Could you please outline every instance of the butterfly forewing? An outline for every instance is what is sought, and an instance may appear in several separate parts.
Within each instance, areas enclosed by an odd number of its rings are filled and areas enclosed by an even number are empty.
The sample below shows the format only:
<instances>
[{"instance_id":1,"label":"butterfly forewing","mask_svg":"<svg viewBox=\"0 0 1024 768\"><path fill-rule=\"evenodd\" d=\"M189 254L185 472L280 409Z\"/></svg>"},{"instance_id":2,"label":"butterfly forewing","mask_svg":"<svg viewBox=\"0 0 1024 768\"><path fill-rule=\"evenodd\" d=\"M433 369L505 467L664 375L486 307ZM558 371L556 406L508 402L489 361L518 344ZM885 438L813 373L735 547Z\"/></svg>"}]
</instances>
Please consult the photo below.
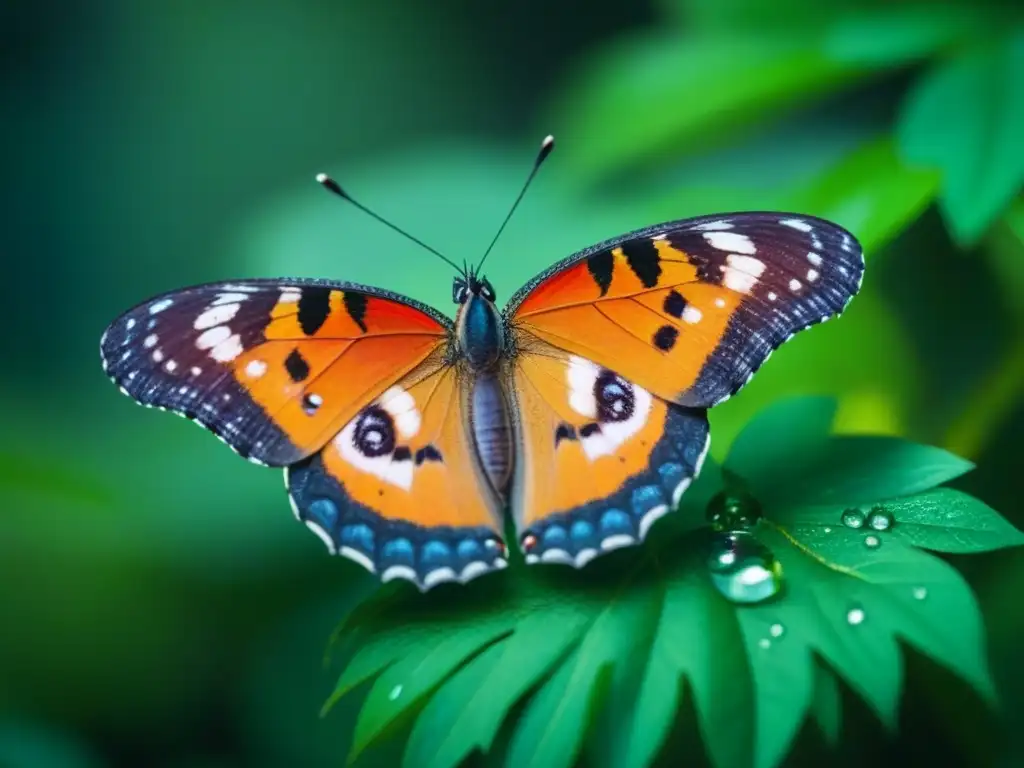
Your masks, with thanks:
<instances>
[{"instance_id":1,"label":"butterfly forewing","mask_svg":"<svg viewBox=\"0 0 1024 768\"><path fill-rule=\"evenodd\" d=\"M442 365L450 323L435 312L397 296L349 284L307 280L257 280L203 285L159 296L128 311L109 326L100 344L105 371L125 393L142 404L182 414L214 432L239 453L259 463L284 467L318 451L366 404L412 370L431 360L435 368Z\"/></svg>"},{"instance_id":2,"label":"butterfly forewing","mask_svg":"<svg viewBox=\"0 0 1024 768\"><path fill-rule=\"evenodd\" d=\"M694 407L711 407L736 393L777 347L797 332L840 313L860 287L863 271L862 249L852 235L836 225L817 218L785 213L739 213L697 218L651 227L582 251L540 276L512 299L505 313L521 337L537 339L616 371L667 401Z\"/></svg>"}]
</instances>

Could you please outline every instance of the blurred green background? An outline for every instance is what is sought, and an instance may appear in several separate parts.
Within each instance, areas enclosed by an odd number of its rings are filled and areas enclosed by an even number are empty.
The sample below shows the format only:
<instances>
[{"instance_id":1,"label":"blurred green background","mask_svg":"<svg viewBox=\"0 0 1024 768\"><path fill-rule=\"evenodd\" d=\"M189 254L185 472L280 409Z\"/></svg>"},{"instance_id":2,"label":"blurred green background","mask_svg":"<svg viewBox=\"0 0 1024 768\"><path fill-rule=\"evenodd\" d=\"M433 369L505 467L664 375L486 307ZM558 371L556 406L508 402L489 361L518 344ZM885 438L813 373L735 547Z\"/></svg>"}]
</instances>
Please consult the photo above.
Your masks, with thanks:
<instances>
[{"instance_id":1,"label":"blurred green background","mask_svg":"<svg viewBox=\"0 0 1024 768\"><path fill-rule=\"evenodd\" d=\"M567 253L626 230L686 215L749 208L785 208L832 217L861 237L869 259L864 289L843 319L811 330L777 353L742 395L713 412L713 452L719 457L744 422L764 405L786 394L837 394L842 431L895 433L948 448L979 463L960 485L1022 526L1024 415L1024 15L1017 3L700 0L481 3L401 0L39 3L0 2L0 133L3 173L0 248L8 290L0 388L0 766L257 766L338 764L348 743L345 713L316 718L335 677L321 661L332 626L372 585L356 565L326 557L322 544L291 519L279 472L249 466L191 424L132 406L103 376L96 351L101 331L116 314L155 293L207 280L280 275L322 276L378 284L450 310L450 275L441 263L317 188L312 176L326 169L360 199L456 259L478 257L508 208L544 134L555 133L559 145L488 264L500 298ZM863 759L1024 765L1024 667L1020 651L1024 555L1012 552L956 561L980 596L1006 718L964 711L956 686L931 667L912 673L901 734L885 735L867 719L848 740Z\"/></svg>"}]
</instances>

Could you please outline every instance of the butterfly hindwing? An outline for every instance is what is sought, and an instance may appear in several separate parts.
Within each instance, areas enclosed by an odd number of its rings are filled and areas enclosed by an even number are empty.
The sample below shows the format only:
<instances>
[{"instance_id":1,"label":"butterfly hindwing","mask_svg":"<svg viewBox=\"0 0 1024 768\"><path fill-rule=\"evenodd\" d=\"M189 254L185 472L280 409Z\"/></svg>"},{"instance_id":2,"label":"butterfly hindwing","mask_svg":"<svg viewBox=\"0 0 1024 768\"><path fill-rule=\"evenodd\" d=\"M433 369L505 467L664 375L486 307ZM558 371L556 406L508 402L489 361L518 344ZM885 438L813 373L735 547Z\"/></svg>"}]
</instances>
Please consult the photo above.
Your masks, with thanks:
<instances>
[{"instance_id":1,"label":"butterfly hindwing","mask_svg":"<svg viewBox=\"0 0 1024 768\"><path fill-rule=\"evenodd\" d=\"M736 393L776 348L797 332L840 313L860 288L864 257L855 238L836 224L812 217L781 213L737 213L696 218L651 227L586 249L545 272L514 296L504 313L521 339L537 339L616 371L667 401L691 407L711 407Z\"/></svg>"},{"instance_id":2,"label":"butterfly hindwing","mask_svg":"<svg viewBox=\"0 0 1024 768\"><path fill-rule=\"evenodd\" d=\"M585 358L537 343L519 350L512 376L514 396L517 404L517 458L512 510L527 562L562 562L581 566L603 552L640 542L657 519L678 505L681 495L698 473L709 446L709 429L705 410L684 408L667 402L616 373Z\"/></svg>"},{"instance_id":3,"label":"butterfly hindwing","mask_svg":"<svg viewBox=\"0 0 1024 768\"><path fill-rule=\"evenodd\" d=\"M284 279L205 284L156 297L123 314L108 327L100 344L105 371L125 393L142 404L185 415L215 433L239 453L257 462L281 467L305 458L326 444L362 407L416 367L428 374L427 360L439 367L449 338L450 321L430 309L399 296L356 285L304 279Z\"/></svg>"},{"instance_id":4,"label":"butterfly hindwing","mask_svg":"<svg viewBox=\"0 0 1024 768\"><path fill-rule=\"evenodd\" d=\"M286 470L286 481L296 515L324 540L330 550L353 559L386 581L396 578L408 579L424 590L444 581L466 581L507 564L501 528L503 503L487 482L468 437L467 381L454 367L446 366L421 375L416 372L394 385L360 411L318 454Z\"/></svg>"}]
</instances>

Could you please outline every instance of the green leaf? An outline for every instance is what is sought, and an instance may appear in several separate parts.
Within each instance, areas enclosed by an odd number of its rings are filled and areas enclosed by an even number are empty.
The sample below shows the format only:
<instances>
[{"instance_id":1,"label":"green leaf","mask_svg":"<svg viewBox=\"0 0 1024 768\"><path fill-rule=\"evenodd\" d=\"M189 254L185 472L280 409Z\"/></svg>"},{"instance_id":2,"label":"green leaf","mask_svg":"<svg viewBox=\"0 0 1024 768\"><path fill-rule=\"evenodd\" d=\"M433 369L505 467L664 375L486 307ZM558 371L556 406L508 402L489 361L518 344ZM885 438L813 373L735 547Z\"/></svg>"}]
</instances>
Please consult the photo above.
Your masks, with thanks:
<instances>
[{"instance_id":1,"label":"green leaf","mask_svg":"<svg viewBox=\"0 0 1024 768\"><path fill-rule=\"evenodd\" d=\"M971 244L977 241L1007 206L1024 181L1024 142L1019 141L1024 132L1024 90L1019 87L1024 78L1024 34L1019 33L1008 38L991 40L938 66L919 81L907 96L898 121L897 134L901 155L910 164L938 168L943 174L940 206L955 238L963 244Z\"/></svg>"},{"instance_id":2,"label":"green leaf","mask_svg":"<svg viewBox=\"0 0 1024 768\"><path fill-rule=\"evenodd\" d=\"M562 161L585 182L663 156L665 151L700 141L721 140L724 135L853 81L867 72L864 68L838 63L825 56L813 42L798 35L766 35L754 32L724 33L689 38L661 31L618 40L595 54L556 96L552 115L546 124L555 126L555 133L574 137L564 148Z\"/></svg>"},{"instance_id":3,"label":"green leaf","mask_svg":"<svg viewBox=\"0 0 1024 768\"><path fill-rule=\"evenodd\" d=\"M654 570L666 584L659 623L635 706L629 714L629 723L613 754L612 764L624 766L646 766L654 759L669 733L681 701L683 682L694 700L701 731L709 754L716 765L726 766L741 765L752 749L753 733L751 718L753 703L745 651L737 632L737 623L731 608L712 588L705 575L703 565L693 549L682 553L686 557L677 579L669 579L658 560L653 563ZM703 617L702 622L693 622L694 615Z\"/></svg>"},{"instance_id":4,"label":"green leaf","mask_svg":"<svg viewBox=\"0 0 1024 768\"><path fill-rule=\"evenodd\" d=\"M957 490L946 488L936 488L920 494L888 501L878 507L869 507L863 511L869 515L872 509L879 509L892 517L892 535L908 544L935 551L959 554L984 552L1024 544L1024 534L982 501ZM801 525L837 526L842 524L843 507L806 508L791 512L791 519L800 521Z\"/></svg>"},{"instance_id":5,"label":"green leaf","mask_svg":"<svg viewBox=\"0 0 1024 768\"><path fill-rule=\"evenodd\" d=\"M906 65L934 55L969 37L976 36L984 26L985 19L975 5L923 3L898 7L887 5L878 8L864 9L843 16L833 22L825 33L824 48L830 57L842 62L894 66Z\"/></svg>"},{"instance_id":6,"label":"green leaf","mask_svg":"<svg viewBox=\"0 0 1024 768\"><path fill-rule=\"evenodd\" d=\"M715 766L773 768L783 760L803 723L812 718L830 744L842 732L839 678L893 729L903 683L902 641L954 671L989 701L994 700L979 609L967 585L950 565L916 548L922 545L953 551L974 551L1020 543L1023 536L984 505L947 489L918 492L965 469L966 464L944 452L896 440L828 438L832 407L826 399L811 399L804 403L784 403L762 416L736 444L740 463L756 478L756 442L803 468L794 502L766 505L769 514L744 535L759 540L765 562L781 570L781 589L773 596L734 602L752 582L740 579L727 589L718 570L711 580L708 568L731 550L746 565L744 550L722 549L723 534L689 526L664 529L641 546L603 556L582 569L519 565L469 585L420 594L411 588L351 617L345 630L364 642L339 682L340 695L376 675L356 731L354 754L398 731L396 723L414 721L403 764L453 768L478 751L509 764L568 766L583 758L589 764L642 768L658 759L678 718L684 693L691 697L706 750ZM885 530L843 525L841 506L813 506L813 498L899 492L912 494L885 502L896 522ZM777 429L802 415L809 423L791 436ZM701 519L691 501L682 514Z\"/></svg>"},{"instance_id":7,"label":"green leaf","mask_svg":"<svg viewBox=\"0 0 1024 768\"><path fill-rule=\"evenodd\" d=\"M727 469L741 476L755 495L760 495L777 486L787 487L796 484L805 465L812 461L831 430L837 407L836 399L827 397L794 397L783 399L763 409L749 422L732 444L725 462ZM765 446L771 446L771 450L766 453Z\"/></svg>"},{"instance_id":8,"label":"green leaf","mask_svg":"<svg viewBox=\"0 0 1024 768\"><path fill-rule=\"evenodd\" d=\"M488 648L446 682L430 700L419 717L411 735L405 755L404 765L422 767L459 765L463 759L476 749L486 752L490 747L508 711L564 654L569 645L577 639L581 628L580 616L574 620L553 622L547 614L524 617L509 638Z\"/></svg>"},{"instance_id":9,"label":"green leaf","mask_svg":"<svg viewBox=\"0 0 1024 768\"><path fill-rule=\"evenodd\" d=\"M839 504L854 505L917 493L953 479L971 470L974 465L940 448L913 443L896 438L857 435L835 437L821 442L814 454L802 465L798 477L795 467L775 464L771 458L765 460L766 465L777 467L776 476L761 469L760 474L764 479L757 487L758 498L766 505L821 504ZM735 468L736 473L743 476L741 469ZM767 449L771 442L762 443Z\"/></svg>"},{"instance_id":10,"label":"green leaf","mask_svg":"<svg viewBox=\"0 0 1024 768\"><path fill-rule=\"evenodd\" d=\"M796 192L788 204L791 209L804 211L838 222L855 234L869 253L887 244L920 215L932 201L939 190L940 175L936 170L909 167L901 161L891 140L886 137L874 140L860 147L839 163L826 171L806 187Z\"/></svg>"},{"instance_id":11,"label":"green leaf","mask_svg":"<svg viewBox=\"0 0 1024 768\"><path fill-rule=\"evenodd\" d=\"M837 680L833 672L819 660L815 666L814 685L811 704L811 715L829 746L835 746L839 743L842 727L842 709L841 694Z\"/></svg>"}]
</instances>

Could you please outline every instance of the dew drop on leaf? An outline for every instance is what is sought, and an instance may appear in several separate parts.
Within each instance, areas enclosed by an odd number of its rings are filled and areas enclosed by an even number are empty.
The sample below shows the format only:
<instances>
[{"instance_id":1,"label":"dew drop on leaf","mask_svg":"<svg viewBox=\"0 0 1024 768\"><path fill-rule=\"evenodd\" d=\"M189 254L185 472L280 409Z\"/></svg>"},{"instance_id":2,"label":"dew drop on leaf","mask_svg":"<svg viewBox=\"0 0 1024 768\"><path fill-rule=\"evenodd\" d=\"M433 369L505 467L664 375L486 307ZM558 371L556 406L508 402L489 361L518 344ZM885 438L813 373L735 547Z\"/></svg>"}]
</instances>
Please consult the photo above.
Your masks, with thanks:
<instances>
[{"instance_id":1,"label":"dew drop on leaf","mask_svg":"<svg viewBox=\"0 0 1024 768\"><path fill-rule=\"evenodd\" d=\"M853 529L858 529L863 527L865 520L863 514L857 509L850 508L844 511L841 518L842 523L846 526Z\"/></svg>"},{"instance_id":2,"label":"dew drop on leaf","mask_svg":"<svg viewBox=\"0 0 1024 768\"><path fill-rule=\"evenodd\" d=\"M830 533L832 532L832 528L827 526L823 529L825 534Z\"/></svg>"},{"instance_id":3,"label":"dew drop on leaf","mask_svg":"<svg viewBox=\"0 0 1024 768\"><path fill-rule=\"evenodd\" d=\"M723 596L733 602L745 604L758 603L777 595L781 590L783 582L782 567L772 552L753 535L745 531L733 531L726 533L717 533L712 536L707 563L712 583Z\"/></svg>"},{"instance_id":4,"label":"dew drop on leaf","mask_svg":"<svg viewBox=\"0 0 1024 768\"><path fill-rule=\"evenodd\" d=\"M398 699L402 692L403 688L402 684L396 684L390 692L388 697L390 701L394 701Z\"/></svg>"},{"instance_id":5,"label":"dew drop on leaf","mask_svg":"<svg viewBox=\"0 0 1024 768\"><path fill-rule=\"evenodd\" d=\"M710 500L707 506L706 515L708 521L716 531L724 532L742 530L749 530L755 526L761 517L761 510L759 502L750 494L732 491L724 491L719 493Z\"/></svg>"},{"instance_id":6,"label":"dew drop on leaf","mask_svg":"<svg viewBox=\"0 0 1024 768\"><path fill-rule=\"evenodd\" d=\"M923 600L927 597L928 593L927 589L923 586L919 586L914 588L912 592L914 598L918 600Z\"/></svg>"},{"instance_id":7,"label":"dew drop on leaf","mask_svg":"<svg viewBox=\"0 0 1024 768\"><path fill-rule=\"evenodd\" d=\"M767 638L761 638L758 642L758 646L763 649L768 649L771 645L771 641Z\"/></svg>"},{"instance_id":8,"label":"dew drop on leaf","mask_svg":"<svg viewBox=\"0 0 1024 768\"><path fill-rule=\"evenodd\" d=\"M865 545L870 549L877 549L881 544L881 540L878 536L872 535L867 535L864 540Z\"/></svg>"},{"instance_id":9,"label":"dew drop on leaf","mask_svg":"<svg viewBox=\"0 0 1024 768\"><path fill-rule=\"evenodd\" d=\"M864 622L866 616L864 610L858 606L853 606L847 612L846 616L848 624L856 626Z\"/></svg>"},{"instance_id":10,"label":"dew drop on leaf","mask_svg":"<svg viewBox=\"0 0 1024 768\"><path fill-rule=\"evenodd\" d=\"M771 637L779 638L785 633L785 629L783 625L779 623L775 623L771 625L770 630Z\"/></svg>"},{"instance_id":11,"label":"dew drop on leaf","mask_svg":"<svg viewBox=\"0 0 1024 768\"><path fill-rule=\"evenodd\" d=\"M894 523L894 516L882 506L876 506L870 512L866 521L869 527L878 531L887 531L891 529Z\"/></svg>"}]
</instances>

